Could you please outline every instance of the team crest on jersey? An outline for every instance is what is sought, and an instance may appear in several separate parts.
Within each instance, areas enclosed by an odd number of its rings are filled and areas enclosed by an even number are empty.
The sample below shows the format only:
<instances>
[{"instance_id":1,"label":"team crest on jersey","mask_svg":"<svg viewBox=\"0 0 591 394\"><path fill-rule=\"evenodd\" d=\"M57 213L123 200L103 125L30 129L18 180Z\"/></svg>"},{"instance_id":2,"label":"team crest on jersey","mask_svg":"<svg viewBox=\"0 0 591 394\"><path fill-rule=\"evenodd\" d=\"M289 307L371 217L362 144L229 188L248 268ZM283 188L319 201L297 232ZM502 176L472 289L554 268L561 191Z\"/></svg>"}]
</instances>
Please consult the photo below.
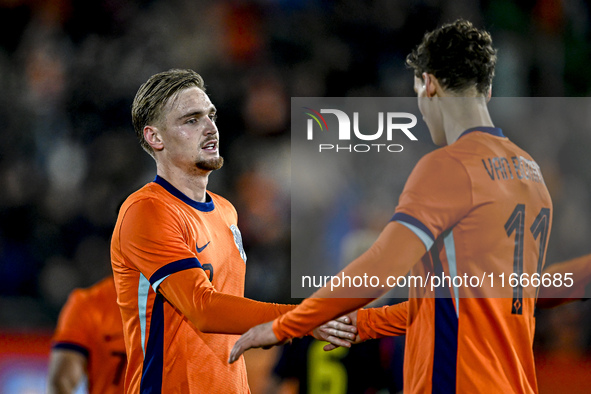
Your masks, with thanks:
<instances>
[{"instance_id":1,"label":"team crest on jersey","mask_svg":"<svg viewBox=\"0 0 591 394\"><path fill-rule=\"evenodd\" d=\"M241 233L237 226L231 224L230 228L233 234L234 240L237 247L240 253L240 255L244 262L246 263L247 259L247 257L243 247L242 236L241 238Z\"/></svg>"}]
</instances>

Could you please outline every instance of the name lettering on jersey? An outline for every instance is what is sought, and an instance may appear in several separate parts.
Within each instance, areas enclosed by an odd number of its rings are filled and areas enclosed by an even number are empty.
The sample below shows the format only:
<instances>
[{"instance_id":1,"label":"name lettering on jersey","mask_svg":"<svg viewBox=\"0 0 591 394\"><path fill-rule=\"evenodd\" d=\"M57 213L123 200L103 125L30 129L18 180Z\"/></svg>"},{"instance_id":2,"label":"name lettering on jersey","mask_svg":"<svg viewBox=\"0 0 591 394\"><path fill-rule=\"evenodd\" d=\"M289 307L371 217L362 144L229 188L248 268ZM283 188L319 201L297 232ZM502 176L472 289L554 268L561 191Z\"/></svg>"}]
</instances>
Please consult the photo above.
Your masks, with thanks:
<instances>
[{"instance_id":1,"label":"name lettering on jersey","mask_svg":"<svg viewBox=\"0 0 591 394\"><path fill-rule=\"evenodd\" d=\"M401 131L410 141L417 141L417 137L409 130L417 124L417 120L416 116L410 113L402 112L378 112L377 116L378 120L378 128L376 132L366 133L360 131L359 120L359 112L353 112L353 123L348 115L344 111L336 109L320 109L320 112L308 107L303 108L307 110L306 114L310 117L307 121L307 140L313 140L315 124L321 132L329 131L328 125L322 114L331 114L336 116L336 120L338 124L338 132L337 136L339 141L350 141L352 137L352 130L355 137L360 140L367 141L375 141L383 137L385 129L385 136L387 141L392 141L396 131ZM373 151L382 152L402 152L403 146L399 144L374 143L370 144L352 144L344 145L323 143L319 145L319 152L327 151L342 152L359 152L361 153Z\"/></svg>"},{"instance_id":2,"label":"name lettering on jersey","mask_svg":"<svg viewBox=\"0 0 591 394\"><path fill-rule=\"evenodd\" d=\"M539 183L544 183L540 168L536 162L525 158L521 156L514 156L509 159L505 157L491 157L487 159L482 159L483 166L491 180L505 180L516 179L520 180L524 179Z\"/></svg>"}]
</instances>

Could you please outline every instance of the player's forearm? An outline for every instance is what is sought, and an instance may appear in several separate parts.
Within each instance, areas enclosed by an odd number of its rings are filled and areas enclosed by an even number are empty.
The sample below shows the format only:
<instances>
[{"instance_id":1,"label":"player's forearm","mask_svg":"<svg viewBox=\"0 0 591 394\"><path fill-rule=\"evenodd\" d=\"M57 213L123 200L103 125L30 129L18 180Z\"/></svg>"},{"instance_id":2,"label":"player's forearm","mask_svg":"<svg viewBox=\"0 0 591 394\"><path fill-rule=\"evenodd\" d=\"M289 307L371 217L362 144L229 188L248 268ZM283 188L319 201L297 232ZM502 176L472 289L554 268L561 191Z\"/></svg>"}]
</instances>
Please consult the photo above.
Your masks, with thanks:
<instances>
[{"instance_id":1,"label":"player's forearm","mask_svg":"<svg viewBox=\"0 0 591 394\"><path fill-rule=\"evenodd\" d=\"M256 325L270 321L283 314L293 309L296 305L286 305L260 302L242 297L225 294L218 292L211 286L199 283L201 277L193 281L179 280L178 276L186 275L190 273L186 271L170 275L160 286L159 290L163 296L185 315L200 331L207 333L236 334L242 334L252 327Z\"/></svg>"},{"instance_id":2,"label":"player's forearm","mask_svg":"<svg viewBox=\"0 0 591 394\"><path fill-rule=\"evenodd\" d=\"M406 334L406 328L408 312L408 301L399 304L375 308L362 309L357 312L357 324L358 334L361 340L374 339L389 336L398 336Z\"/></svg>"},{"instance_id":3,"label":"player's forearm","mask_svg":"<svg viewBox=\"0 0 591 394\"><path fill-rule=\"evenodd\" d=\"M313 329L329 321L353 311L361 307L374 300L376 298L345 298L341 299L329 298L308 298L295 309L287 314L278 317L273 324L273 330L277 338L282 341L292 338L302 337L309 334Z\"/></svg>"},{"instance_id":4,"label":"player's forearm","mask_svg":"<svg viewBox=\"0 0 591 394\"><path fill-rule=\"evenodd\" d=\"M305 336L312 330L328 321L358 309L379 297L388 289L384 288L372 288L360 287L351 289L350 287L338 287L334 288L324 287L315 292L311 297L305 300L294 310L278 318L273 325L273 330L278 339L282 341L286 339ZM359 258L354 261L341 272L346 277L362 277L369 272L371 276L384 276L379 274L375 262L380 260L380 256L384 253L382 245L377 243Z\"/></svg>"}]
</instances>

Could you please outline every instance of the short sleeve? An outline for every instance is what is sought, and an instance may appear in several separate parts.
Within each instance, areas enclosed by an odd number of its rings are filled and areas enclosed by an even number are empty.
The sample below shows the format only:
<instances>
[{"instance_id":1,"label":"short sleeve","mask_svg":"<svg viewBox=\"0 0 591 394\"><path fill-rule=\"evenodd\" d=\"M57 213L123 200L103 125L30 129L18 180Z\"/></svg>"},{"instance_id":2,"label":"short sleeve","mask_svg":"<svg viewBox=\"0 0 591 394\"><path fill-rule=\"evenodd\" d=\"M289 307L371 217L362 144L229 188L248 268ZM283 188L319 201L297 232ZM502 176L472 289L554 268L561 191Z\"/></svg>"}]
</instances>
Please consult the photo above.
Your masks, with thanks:
<instances>
[{"instance_id":1,"label":"short sleeve","mask_svg":"<svg viewBox=\"0 0 591 394\"><path fill-rule=\"evenodd\" d=\"M88 302L87 298L82 290L78 289L72 292L60 313L57 326L52 341L52 348L59 349L74 350L88 357L94 342L92 335L96 330L92 322L92 305Z\"/></svg>"},{"instance_id":2,"label":"short sleeve","mask_svg":"<svg viewBox=\"0 0 591 394\"><path fill-rule=\"evenodd\" d=\"M453 226L470 211L472 204L472 190L470 178L464 166L456 159L451 156L443 148L424 156L413 170L400 197L399 204L392 219L401 223L413 231L423 241L428 251L438 236Z\"/></svg>"},{"instance_id":3,"label":"short sleeve","mask_svg":"<svg viewBox=\"0 0 591 394\"><path fill-rule=\"evenodd\" d=\"M190 268L202 268L188 242L189 237L187 228L181 220L179 214L175 214L173 208L155 199L143 199L133 203L128 207L120 226L120 249L125 259L135 266L150 282L155 289L159 283L170 274Z\"/></svg>"}]
</instances>

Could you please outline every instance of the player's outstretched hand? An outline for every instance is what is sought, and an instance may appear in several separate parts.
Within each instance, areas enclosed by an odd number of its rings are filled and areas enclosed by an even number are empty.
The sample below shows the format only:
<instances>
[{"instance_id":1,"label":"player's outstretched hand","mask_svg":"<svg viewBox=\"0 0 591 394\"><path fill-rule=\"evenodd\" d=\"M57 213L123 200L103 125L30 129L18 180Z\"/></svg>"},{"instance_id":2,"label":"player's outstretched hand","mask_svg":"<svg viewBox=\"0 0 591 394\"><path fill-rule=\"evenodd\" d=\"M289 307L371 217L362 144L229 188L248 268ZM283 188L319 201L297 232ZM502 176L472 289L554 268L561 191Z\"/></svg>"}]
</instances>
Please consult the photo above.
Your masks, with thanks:
<instances>
[{"instance_id":1,"label":"player's outstretched hand","mask_svg":"<svg viewBox=\"0 0 591 394\"><path fill-rule=\"evenodd\" d=\"M228 361L230 364L234 362L247 350L251 348L256 348L263 347L268 348L277 345L281 343L274 334L272 327L272 321L253 327L241 336L235 344L231 351L230 356Z\"/></svg>"},{"instance_id":2,"label":"player's outstretched hand","mask_svg":"<svg viewBox=\"0 0 591 394\"><path fill-rule=\"evenodd\" d=\"M330 321L320 326L313 330L313 335L316 339L329 342L324 348L327 351L332 350L338 347L350 347L352 343L354 343L357 337L357 329L355 324L352 324L352 320L349 314Z\"/></svg>"},{"instance_id":3,"label":"player's outstretched hand","mask_svg":"<svg viewBox=\"0 0 591 394\"><path fill-rule=\"evenodd\" d=\"M349 347L353 344L357 344L362 342L357 332L357 311L353 311L347 315L340 317L335 321L331 321L318 328L323 330L324 332L328 332L332 338L330 340L324 339L330 343L322 347L326 351L330 351L342 346ZM346 345L341 344L336 340L345 340ZM351 331L351 327L355 327L355 331ZM351 333L356 334L353 338ZM326 326L329 327L322 328Z\"/></svg>"}]
</instances>

